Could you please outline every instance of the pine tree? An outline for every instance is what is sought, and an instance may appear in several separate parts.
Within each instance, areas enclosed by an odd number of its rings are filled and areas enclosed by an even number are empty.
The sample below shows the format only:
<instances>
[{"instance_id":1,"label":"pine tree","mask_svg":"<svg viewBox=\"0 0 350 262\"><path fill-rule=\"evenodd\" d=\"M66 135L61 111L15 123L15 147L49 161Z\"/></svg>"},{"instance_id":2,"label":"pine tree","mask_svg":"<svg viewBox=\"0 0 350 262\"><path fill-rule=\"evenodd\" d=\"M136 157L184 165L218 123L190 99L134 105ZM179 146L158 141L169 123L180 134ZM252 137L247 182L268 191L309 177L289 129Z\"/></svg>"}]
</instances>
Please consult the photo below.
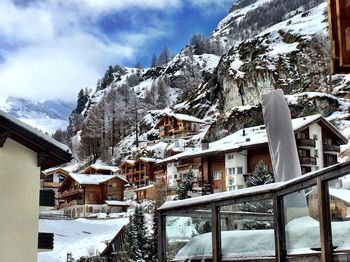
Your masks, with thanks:
<instances>
[{"instance_id":1,"label":"pine tree","mask_svg":"<svg viewBox=\"0 0 350 262\"><path fill-rule=\"evenodd\" d=\"M193 183L195 180L195 176L192 170L191 169L188 173L184 174L181 182L177 189L175 199L182 200L180 199L185 199L189 197L188 194L189 191L192 191L192 187Z\"/></svg>"},{"instance_id":2,"label":"pine tree","mask_svg":"<svg viewBox=\"0 0 350 262\"><path fill-rule=\"evenodd\" d=\"M154 68L158 65L158 59L156 55L157 54L153 54L151 62L151 67Z\"/></svg>"},{"instance_id":3,"label":"pine tree","mask_svg":"<svg viewBox=\"0 0 350 262\"><path fill-rule=\"evenodd\" d=\"M153 216L152 230L149 231L147 235L147 242L145 248L145 260L148 261L157 261L158 259L158 255L157 251L158 247L158 218L156 208L155 206Z\"/></svg>"},{"instance_id":4,"label":"pine tree","mask_svg":"<svg viewBox=\"0 0 350 262\"><path fill-rule=\"evenodd\" d=\"M272 173L268 168L268 166L263 162L265 161L260 160L256 166L253 172L252 177L251 175L248 179L247 186L249 187L267 184L273 183L274 181L274 177Z\"/></svg>"},{"instance_id":5,"label":"pine tree","mask_svg":"<svg viewBox=\"0 0 350 262\"><path fill-rule=\"evenodd\" d=\"M166 47L164 47L160 55L159 56L158 61L159 65L163 65L167 66L169 62L171 57L170 50Z\"/></svg>"},{"instance_id":6,"label":"pine tree","mask_svg":"<svg viewBox=\"0 0 350 262\"><path fill-rule=\"evenodd\" d=\"M143 259L145 255L145 253L144 248L147 242L146 237L145 219L144 212L142 206L136 206L134 215L133 222L135 227L137 243L138 255L136 255Z\"/></svg>"}]
</instances>

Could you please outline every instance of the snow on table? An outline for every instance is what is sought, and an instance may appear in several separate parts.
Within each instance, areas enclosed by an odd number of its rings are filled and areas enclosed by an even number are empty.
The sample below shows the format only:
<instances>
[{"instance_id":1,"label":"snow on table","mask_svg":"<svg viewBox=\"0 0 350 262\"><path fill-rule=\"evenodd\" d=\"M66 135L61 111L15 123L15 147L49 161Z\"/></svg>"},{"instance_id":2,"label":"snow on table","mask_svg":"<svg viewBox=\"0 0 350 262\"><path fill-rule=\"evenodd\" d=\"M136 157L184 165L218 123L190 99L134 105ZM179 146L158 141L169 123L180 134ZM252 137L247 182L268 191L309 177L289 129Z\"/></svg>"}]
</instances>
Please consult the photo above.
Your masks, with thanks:
<instances>
[{"instance_id":1,"label":"snow on table","mask_svg":"<svg viewBox=\"0 0 350 262\"><path fill-rule=\"evenodd\" d=\"M105 241L112 239L123 226L128 223L128 218L118 218L120 219L92 220L85 219L67 220L39 220L39 232L49 232L54 233L54 247L53 251L44 252L38 253L38 262L60 262L66 261L67 252L71 252L73 257L77 259L83 256L88 256L90 252L96 253L96 251L101 252L106 246Z\"/></svg>"}]
</instances>

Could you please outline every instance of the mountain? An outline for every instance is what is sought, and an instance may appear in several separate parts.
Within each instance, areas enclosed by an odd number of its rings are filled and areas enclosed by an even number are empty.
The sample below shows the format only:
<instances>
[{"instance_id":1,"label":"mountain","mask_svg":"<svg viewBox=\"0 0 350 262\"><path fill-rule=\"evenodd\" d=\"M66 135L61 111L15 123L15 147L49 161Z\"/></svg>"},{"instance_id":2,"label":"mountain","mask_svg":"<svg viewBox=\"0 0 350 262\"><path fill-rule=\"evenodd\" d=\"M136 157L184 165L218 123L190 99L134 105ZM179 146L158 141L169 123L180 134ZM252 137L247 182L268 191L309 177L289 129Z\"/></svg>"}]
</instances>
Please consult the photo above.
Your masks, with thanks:
<instances>
[{"instance_id":1,"label":"mountain","mask_svg":"<svg viewBox=\"0 0 350 262\"><path fill-rule=\"evenodd\" d=\"M269 0L240 0L235 2L227 16L221 21L208 39L197 37L168 63L150 69L125 68L111 71L111 77L106 76L100 81L111 80L103 88L97 86L96 91L90 94L82 114L79 128L76 128L73 135L78 134L79 138L73 139L84 145L78 149L85 156L103 157L107 161L118 161L123 158L144 155L162 157L160 151L175 145L157 143L158 133L153 126L164 112L172 112L192 115L204 120L207 124L200 134L186 141L176 141L182 148L199 146L201 139L213 141L221 138L239 129L263 123L260 101L260 95L270 90L279 88L284 91L293 118L319 113L335 124L346 136L350 137L349 93L350 75L330 75L329 69L330 57L328 37L326 4L324 0L297 0L293 1ZM139 148L135 147L136 137L136 123L138 123L138 132ZM109 152L104 157L102 152ZM345 153L348 147L343 147Z\"/></svg>"},{"instance_id":2,"label":"mountain","mask_svg":"<svg viewBox=\"0 0 350 262\"><path fill-rule=\"evenodd\" d=\"M68 124L68 119L70 114L75 107L75 103L70 103L57 100L47 100L39 102L28 100L23 98L15 97L8 97L3 105L0 105L0 109L4 110L17 118L30 125L50 134L53 134L56 130L61 129L63 130L67 128Z\"/></svg>"}]
</instances>

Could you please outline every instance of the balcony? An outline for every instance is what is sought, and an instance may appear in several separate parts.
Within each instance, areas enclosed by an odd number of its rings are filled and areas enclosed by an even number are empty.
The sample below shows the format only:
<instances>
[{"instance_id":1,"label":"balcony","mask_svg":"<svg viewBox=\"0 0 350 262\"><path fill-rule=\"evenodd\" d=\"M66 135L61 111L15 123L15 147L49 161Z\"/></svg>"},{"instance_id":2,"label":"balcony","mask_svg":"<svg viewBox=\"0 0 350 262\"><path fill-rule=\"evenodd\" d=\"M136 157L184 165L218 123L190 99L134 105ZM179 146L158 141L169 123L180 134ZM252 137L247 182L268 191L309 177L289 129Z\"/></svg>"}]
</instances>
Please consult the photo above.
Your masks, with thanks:
<instances>
[{"instance_id":1,"label":"balcony","mask_svg":"<svg viewBox=\"0 0 350 262\"><path fill-rule=\"evenodd\" d=\"M312 147L312 148L316 147L316 143L315 140L311 139L296 139L297 146L300 147Z\"/></svg>"},{"instance_id":2,"label":"balcony","mask_svg":"<svg viewBox=\"0 0 350 262\"><path fill-rule=\"evenodd\" d=\"M60 187L60 183L58 182L45 182L44 180L43 185L43 187L46 188L58 188Z\"/></svg>"},{"instance_id":3,"label":"balcony","mask_svg":"<svg viewBox=\"0 0 350 262\"><path fill-rule=\"evenodd\" d=\"M65 198L73 195L80 194L84 193L84 190L82 189L75 189L73 190L65 191L60 194L60 198Z\"/></svg>"},{"instance_id":4,"label":"balcony","mask_svg":"<svg viewBox=\"0 0 350 262\"><path fill-rule=\"evenodd\" d=\"M76 199L69 202L66 202L59 204L60 205L56 208L58 209L65 208L77 205L83 205L84 203L84 201L82 200L76 200Z\"/></svg>"},{"instance_id":5,"label":"balcony","mask_svg":"<svg viewBox=\"0 0 350 262\"><path fill-rule=\"evenodd\" d=\"M324 144L324 153L329 154L335 154L335 155L339 153L340 153L340 147L339 145L329 144Z\"/></svg>"},{"instance_id":6,"label":"balcony","mask_svg":"<svg viewBox=\"0 0 350 262\"><path fill-rule=\"evenodd\" d=\"M312 166L316 165L317 161L316 162L316 158L312 157L299 157L300 163L302 165L308 166Z\"/></svg>"}]
</instances>

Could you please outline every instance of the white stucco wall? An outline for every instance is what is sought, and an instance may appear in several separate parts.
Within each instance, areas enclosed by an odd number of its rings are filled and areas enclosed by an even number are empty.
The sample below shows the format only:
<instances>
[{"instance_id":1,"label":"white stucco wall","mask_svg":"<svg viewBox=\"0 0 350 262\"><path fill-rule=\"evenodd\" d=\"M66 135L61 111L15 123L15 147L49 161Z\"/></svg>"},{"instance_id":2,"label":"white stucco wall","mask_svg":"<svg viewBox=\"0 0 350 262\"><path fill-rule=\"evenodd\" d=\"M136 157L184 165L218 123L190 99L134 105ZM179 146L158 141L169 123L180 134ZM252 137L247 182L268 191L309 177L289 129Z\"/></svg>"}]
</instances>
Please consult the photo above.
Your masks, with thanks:
<instances>
[{"instance_id":1,"label":"white stucco wall","mask_svg":"<svg viewBox=\"0 0 350 262\"><path fill-rule=\"evenodd\" d=\"M316 145L315 149L319 150L318 151L318 157L316 158L317 162L317 165L320 169L324 167L323 151L322 138L322 130L321 126L316 123L313 124L309 126L309 135L310 139L313 139L313 135L317 135ZM310 156L311 154L312 158L315 154L315 150L313 148L310 152ZM312 171L316 170L316 167L312 167Z\"/></svg>"},{"instance_id":2,"label":"white stucco wall","mask_svg":"<svg viewBox=\"0 0 350 262\"><path fill-rule=\"evenodd\" d=\"M0 175L1 200L0 209L0 224L1 228L0 241L0 260L8 262L21 262L19 261L32 262L37 261L38 223L39 199L40 175L40 169L37 165L37 154L24 146L10 139L7 139L4 147L0 148L0 164L1 168Z\"/></svg>"},{"instance_id":3,"label":"white stucco wall","mask_svg":"<svg viewBox=\"0 0 350 262\"><path fill-rule=\"evenodd\" d=\"M168 163L167 166L167 176L168 186L171 187L176 187L177 185L176 178L175 180L174 176L177 172L177 169L175 165L173 164L175 163Z\"/></svg>"},{"instance_id":4,"label":"white stucco wall","mask_svg":"<svg viewBox=\"0 0 350 262\"><path fill-rule=\"evenodd\" d=\"M239 185L245 187L244 176L242 175L247 173L247 151L245 150L243 151L238 153L234 153L226 154L225 157L226 186L227 190L230 185L235 186L235 189L238 189ZM235 168L235 174L233 175L229 175L228 170L230 168ZM237 174L237 168L241 166L243 170L242 174ZM233 159L229 159L229 155L233 155ZM230 184L230 180L234 182Z\"/></svg>"}]
</instances>

